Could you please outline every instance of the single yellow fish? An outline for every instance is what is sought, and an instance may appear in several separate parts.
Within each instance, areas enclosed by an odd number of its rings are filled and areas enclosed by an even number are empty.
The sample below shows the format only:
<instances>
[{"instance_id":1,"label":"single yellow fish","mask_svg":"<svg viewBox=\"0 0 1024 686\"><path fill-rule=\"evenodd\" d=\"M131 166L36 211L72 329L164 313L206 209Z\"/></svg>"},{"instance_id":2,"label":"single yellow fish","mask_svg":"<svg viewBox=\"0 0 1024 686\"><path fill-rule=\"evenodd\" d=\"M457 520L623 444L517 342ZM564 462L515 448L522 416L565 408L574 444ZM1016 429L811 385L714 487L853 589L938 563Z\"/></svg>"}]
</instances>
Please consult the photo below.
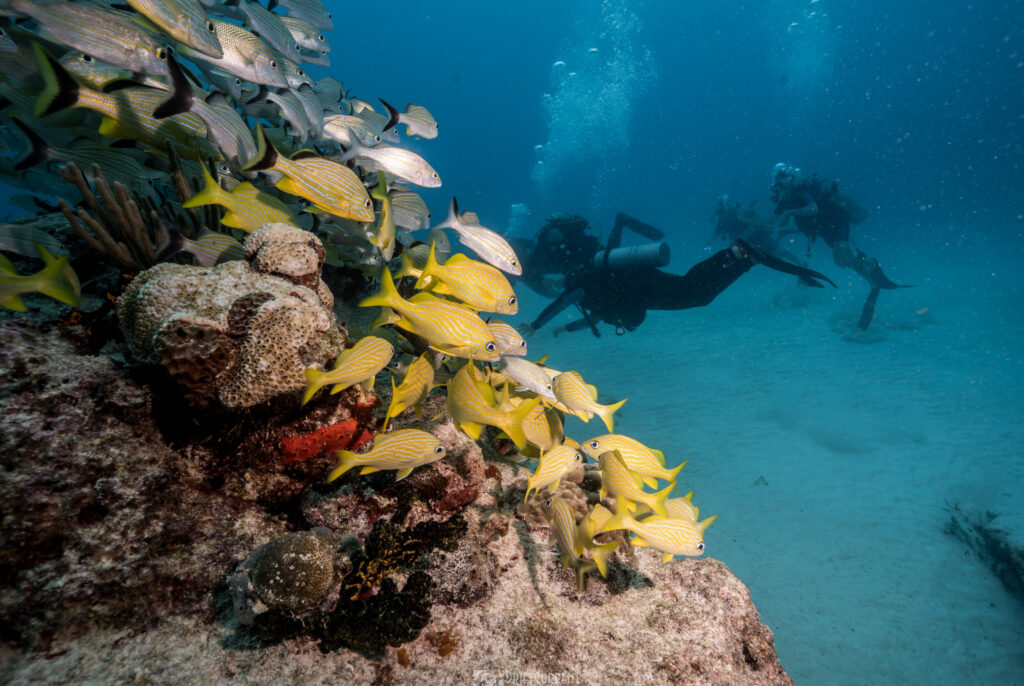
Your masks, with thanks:
<instances>
[{"instance_id":1,"label":"single yellow fish","mask_svg":"<svg viewBox=\"0 0 1024 686\"><path fill-rule=\"evenodd\" d=\"M383 268L381 275L381 289L379 293L363 300L358 306L364 307L373 306L388 308L394 312L385 311L384 315L375 322L375 327L388 322L424 338L430 346L441 352L452 356L493 362L500 359L500 352L492 338L490 330L477 314L457 304L440 299L427 293L418 293L408 300L403 299L397 291L388 268Z\"/></svg>"},{"instance_id":2,"label":"single yellow fish","mask_svg":"<svg viewBox=\"0 0 1024 686\"><path fill-rule=\"evenodd\" d=\"M484 425L494 426L502 430L520 450L526 446L526 438L523 429L523 421L540 402L539 397L525 401L513 410L507 411L496 408L493 389L485 382L475 377L474 363L470 362L463 365L447 385L448 397L447 405L449 413L462 431L475 440L479 438Z\"/></svg>"},{"instance_id":3,"label":"single yellow fish","mask_svg":"<svg viewBox=\"0 0 1024 686\"><path fill-rule=\"evenodd\" d=\"M306 404L321 387L333 384L331 394L337 393L357 383L361 384L366 391L372 389L375 376L386 366L393 356L394 349L391 343L379 337L369 336L361 339L350 349L345 350L337 357L333 368L327 372L311 368L305 371L308 382L302 404Z\"/></svg>"},{"instance_id":4,"label":"single yellow fish","mask_svg":"<svg viewBox=\"0 0 1024 686\"><path fill-rule=\"evenodd\" d=\"M527 340L515 328L502 320L496 319L489 319L487 323L503 356L525 356L527 353Z\"/></svg>"},{"instance_id":5,"label":"single yellow fish","mask_svg":"<svg viewBox=\"0 0 1024 686\"><path fill-rule=\"evenodd\" d=\"M518 300L508 280L501 271L488 264L471 259L461 253L453 255L442 264L438 263L435 256L435 246L431 245L426 264L422 269L416 287L456 298L475 310L509 315L518 313Z\"/></svg>"},{"instance_id":6,"label":"single yellow fish","mask_svg":"<svg viewBox=\"0 0 1024 686\"><path fill-rule=\"evenodd\" d=\"M243 182L230 192L224 190L218 184L204 164L202 168L206 186L182 204L183 209L212 204L223 206L227 210L220 222L229 227L251 232L268 223L283 223L298 227L297 220L285 204L276 197L259 189L249 182Z\"/></svg>"},{"instance_id":7,"label":"single yellow fish","mask_svg":"<svg viewBox=\"0 0 1024 686\"><path fill-rule=\"evenodd\" d=\"M56 259L39 244L36 248L46 264L43 269L34 274L26 276L20 275L8 258L0 254L0 306L17 311L23 311L27 309L19 295L36 292L41 293L76 308L80 303L80 299L75 292L74 285L69 283L64 274L70 269L67 255L62 255Z\"/></svg>"},{"instance_id":8,"label":"single yellow fish","mask_svg":"<svg viewBox=\"0 0 1024 686\"><path fill-rule=\"evenodd\" d=\"M370 193L371 197L377 200L380 204L380 216L376 232L373 236L373 244L380 252L385 262L392 260L395 248L396 225L388 190L387 181L384 173L378 170L378 184Z\"/></svg>"},{"instance_id":9,"label":"single yellow fish","mask_svg":"<svg viewBox=\"0 0 1024 686\"><path fill-rule=\"evenodd\" d=\"M335 451L339 459L337 467L329 474L328 482L333 481L354 467L363 466L359 474L365 474L383 470L397 470L396 481L405 478L417 467L429 464L445 457L446 451L437 437L427 432L415 429L402 429L389 433L375 435L373 448L368 452L360 454L345 450Z\"/></svg>"},{"instance_id":10,"label":"single yellow fish","mask_svg":"<svg viewBox=\"0 0 1024 686\"><path fill-rule=\"evenodd\" d=\"M374 220L373 203L359 177L348 167L310 152L297 152L290 161L278 152L260 125L257 130L258 136L258 149L256 157L245 167L245 171L275 170L283 175L276 186L285 192L307 199L323 212L358 221L369 222Z\"/></svg>"},{"instance_id":11,"label":"single yellow fish","mask_svg":"<svg viewBox=\"0 0 1024 686\"><path fill-rule=\"evenodd\" d=\"M536 470L527 478L527 488L524 498L524 503L528 500L532 491L538 491L546 486L552 494L556 490L562 478L570 471L583 463L583 457L579 452L568 446L558 445L546 452L542 452Z\"/></svg>"},{"instance_id":12,"label":"single yellow fish","mask_svg":"<svg viewBox=\"0 0 1024 686\"><path fill-rule=\"evenodd\" d=\"M613 415L625 403L627 399L611 405L603 405L596 402L596 393L590 390L579 373L574 371L568 371L560 374L552 380L553 391L556 397L567 409L587 423L593 413L601 417L609 431L614 431L614 424Z\"/></svg>"},{"instance_id":13,"label":"single yellow fish","mask_svg":"<svg viewBox=\"0 0 1024 686\"><path fill-rule=\"evenodd\" d=\"M598 462L602 479L600 494L601 498L610 493L616 497L617 511L637 511L637 503L643 503L660 516L667 517L665 502L674 486L673 484L654 494L643 491L643 483L641 477L628 469L620 454L616 451L609 451L599 455Z\"/></svg>"},{"instance_id":14,"label":"single yellow fish","mask_svg":"<svg viewBox=\"0 0 1024 686\"><path fill-rule=\"evenodd\" d=\"M390 419L397 416L409 407L416 406L417 417L420 413L420 405L429 393L433 384L435 372L429 354L425 352L418 357L407 369L403 381L399 386L395 387L394 377L392 377L392 398L386 414L383 427L385 430Z\"/></svg>"},{"instance_id":15,"label":"single yellow fish","mask_svg":"<svg viewBox=\"0 0 1024 686\"><path fill-rule=\"evenodd\" d=\"M645 484L652 488L657 488L659 478L674 484L678 474L684 467L686 462L672 470L664 468L664 455L625 435L613 434L607 434L587 440L583 444L583 448L587 455L596 461L602 453L612 450L618 450L628 468L632 471L643 476Z\"/></svg>"},{"instance_id":16,"label":"single yellow fish","mask_svg":"<svg viewBox=\"0 0 1024 686\"><path fill-rule=\"evenodd\" d=\"M601 532L624 529L637 535L632 541L633 545L651 547L663 553L663 561L667 562L676 555L691 556L700 556L706 551L702 532L717 519L717 514L700 522L694 522L688 519L655 516L639 521L632 517L625 508L618 508L617 512L599 528Z\"/></svg>"}]
</instances>

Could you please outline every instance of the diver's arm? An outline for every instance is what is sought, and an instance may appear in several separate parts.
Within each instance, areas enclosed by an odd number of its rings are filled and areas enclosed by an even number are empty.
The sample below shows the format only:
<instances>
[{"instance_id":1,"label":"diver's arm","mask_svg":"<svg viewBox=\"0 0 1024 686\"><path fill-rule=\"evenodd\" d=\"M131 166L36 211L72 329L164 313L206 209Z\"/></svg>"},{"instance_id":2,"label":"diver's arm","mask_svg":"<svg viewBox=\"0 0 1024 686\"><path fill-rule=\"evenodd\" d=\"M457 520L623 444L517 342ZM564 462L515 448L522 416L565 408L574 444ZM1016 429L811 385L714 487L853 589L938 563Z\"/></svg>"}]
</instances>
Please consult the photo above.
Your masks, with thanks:
<instances>
[{"instance_id":1,"label":"diver's arm","mask_svg":"<svg viewBox=\"0 0 1024 686\"><path fill-rule=\"evenodd\" d=\"M783 211L777 214L776 220L776 224L781 227L787 223L790 217L808 217L816 215L819 210L817 203L809 193L802 196L806 203L801 207L789 209Z\"/></svg>"},{"instance_id":2,"label":"diver's arm","mask_svg":"<svg viewBox=\"0 0 1024 686\"><path fill-rule=\"evenodd\" d=\"M548 305L534 321L528 324L526 328L532 333L538 330L552 319L559 313L569 306L582 301L584 293L582 288L575 288L564 291L558 298Z\"/></svg>"}]
</instances>

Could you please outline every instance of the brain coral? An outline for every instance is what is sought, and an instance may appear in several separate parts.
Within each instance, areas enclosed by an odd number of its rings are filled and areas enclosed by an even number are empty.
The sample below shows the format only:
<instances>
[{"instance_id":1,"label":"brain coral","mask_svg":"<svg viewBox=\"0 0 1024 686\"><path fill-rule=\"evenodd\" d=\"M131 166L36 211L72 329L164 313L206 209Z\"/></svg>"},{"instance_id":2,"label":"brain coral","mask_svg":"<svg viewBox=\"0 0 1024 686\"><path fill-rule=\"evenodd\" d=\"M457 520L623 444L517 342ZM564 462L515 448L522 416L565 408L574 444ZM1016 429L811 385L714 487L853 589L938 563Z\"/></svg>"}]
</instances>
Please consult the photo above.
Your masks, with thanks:
<instances>
[{"instance_id":1,"label":"brain coral","mask_svg":"<svg viewBox=\"0 0 1024 686\"><path fill-rule=\"evenodd\" d=\"M132 352L143 361L162 364L184 389L191 401L202 404L217 402L228 408L250 407L280 395L300 390L307 385L303 370L334 358L344 348L344 335L337 327L331 294L318 276L324 250L316 235L282 224L271 224L251 233L246 242L247 261L231 261L211 268L164 263L138 274L117 302L118 318Z\"/></svg>"}]
</instances>

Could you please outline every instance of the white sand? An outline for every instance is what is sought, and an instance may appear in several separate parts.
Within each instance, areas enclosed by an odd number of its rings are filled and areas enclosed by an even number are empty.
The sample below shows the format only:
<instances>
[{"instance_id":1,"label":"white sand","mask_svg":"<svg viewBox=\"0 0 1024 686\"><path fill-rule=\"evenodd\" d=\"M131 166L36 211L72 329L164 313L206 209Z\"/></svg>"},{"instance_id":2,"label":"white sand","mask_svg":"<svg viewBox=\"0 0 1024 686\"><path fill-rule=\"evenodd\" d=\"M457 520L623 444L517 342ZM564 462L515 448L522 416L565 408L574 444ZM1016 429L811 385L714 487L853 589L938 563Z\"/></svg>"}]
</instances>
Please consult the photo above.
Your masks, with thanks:
<instances>
[{"instance_id":1,"label":"white sand","mask_svg":"<svg viewBox=\"0 0 1024 686\"><path fill-rule=\"evenodd\" d=\"M680 490L693 488L702 513L722 515L706 535L709 554L726 562L749 587L765 623L774 631L781 662L799 684L1024 683L1024 608L961 542L943 532L947 503L958 502L1003 514L997 522L1024 535L1024 312L1020 248L1010 255L948 254L886 263L892 277L918 281L917 289L882 293L868 344L843 339L857 318L866 286L821 258L812 264L838 281L841 291L797 290L789 277L757 267L706 309L651 314L638 331L618 338L605 324L601 340L585 332L552 338L550 328L571 318L568 312L531 339L531 359L549 351L551 366L577 369L609 399L630 396L615 429L665 451L670 462L691 461L680 477ZM597 419L588 425L572 420L566 432L580 441L606 431ZM521 321L534 317L546 301L525 294ZM681 271L700 256L677 251L671 268Z\"/></svg>"}]
</instances>

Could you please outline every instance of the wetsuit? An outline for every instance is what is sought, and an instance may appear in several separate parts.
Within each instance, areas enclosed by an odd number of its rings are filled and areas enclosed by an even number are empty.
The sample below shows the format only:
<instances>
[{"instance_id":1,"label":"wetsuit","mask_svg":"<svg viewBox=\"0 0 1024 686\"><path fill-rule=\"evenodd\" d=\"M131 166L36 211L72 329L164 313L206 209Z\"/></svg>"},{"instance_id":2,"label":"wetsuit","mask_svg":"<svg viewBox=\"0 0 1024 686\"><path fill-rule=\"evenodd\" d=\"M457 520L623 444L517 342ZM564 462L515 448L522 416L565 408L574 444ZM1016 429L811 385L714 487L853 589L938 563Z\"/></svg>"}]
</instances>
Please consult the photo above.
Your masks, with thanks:
<instances>
[{"instance_id":1,"label":"wetsuit","mask_svg":"<svg viewBox=\"0 0 1024 686\"><path fill-rule=\"evenodd\" d=\"M548 305L531 325L535 330L546 324L557 314L571 305L577 305L585 317L566 326L566 330L574 331L589 327L599 337L596 322L604 321L614 326L618 334L633 330L642 323L648 310L678 310L705 306L756 263L748 256L738 257L732 248L727 248L691 268L685 275L667 273L653 267L646 267L612 271L591 267L574 272L567 277L564 291L558 298Z\"/></svg>"}]
</instances>

